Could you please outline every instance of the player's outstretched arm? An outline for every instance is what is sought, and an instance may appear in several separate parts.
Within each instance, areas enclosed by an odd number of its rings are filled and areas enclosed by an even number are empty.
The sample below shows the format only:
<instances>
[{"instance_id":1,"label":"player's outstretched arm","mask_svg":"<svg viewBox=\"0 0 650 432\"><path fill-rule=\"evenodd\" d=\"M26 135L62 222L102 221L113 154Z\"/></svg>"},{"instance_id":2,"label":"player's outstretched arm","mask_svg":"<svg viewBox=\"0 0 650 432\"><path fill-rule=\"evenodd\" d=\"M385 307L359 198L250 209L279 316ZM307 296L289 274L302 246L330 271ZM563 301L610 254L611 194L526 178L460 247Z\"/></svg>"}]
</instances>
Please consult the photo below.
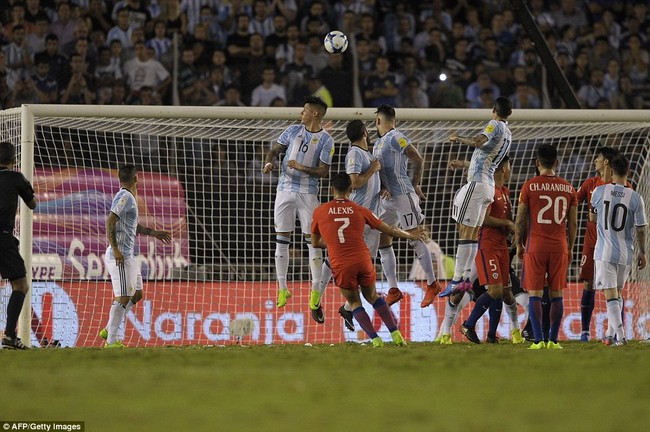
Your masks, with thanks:
<instances>
[{"instance_id":1,"label":"player's outstretched arm","mask_svg":"<svg viewBox=\"0 0 650 432\"><path fill-rule=\"evenodd\" d=\"M456 160L451 160L448 164L448 168L451 170L469 168L470 164L470 162L465 160L461 160L455 159Z\"/></svg>"},{"instance_id":2,"label":"player's outstretched arm","mask_svg":"<svg viewBox=\"0 0 650 432\"><path fill-rule=\"evenodd\" d=\"M167 231L161 230L157 230L138 224L136 232L138 234L146 235L155 237L164 242L162 243L169 244L171 241L171 234Z\"/></svg>"},{"instance_id":3,"label":"player's outstretched arm","mask_svg":"<svg viewBox=\"0 0 650 432\"><path fill-rule=\"evenodd\" d=\"M449 137L449 140L454 144L462 144L469 145L476 148L480 147L488 141L487 135L480 134L473 137L467 137L461 136L456 132L452 132Z\"/></svg>"},{"instance_id":4,"label":"player's outstretched arm","mask_svg":"<svg viewBox=\"0 0 650 432\"><path fill-rule=\"evenodd\" d=\"M377 228L379 231L394 237L402 238L412 240L421 240L426 241L428 238L428 233L425 229L420 228L410 231L405 231L401 229L394 226L389 225L384 222L382 222Z\"/></svg>"}]
</instances>

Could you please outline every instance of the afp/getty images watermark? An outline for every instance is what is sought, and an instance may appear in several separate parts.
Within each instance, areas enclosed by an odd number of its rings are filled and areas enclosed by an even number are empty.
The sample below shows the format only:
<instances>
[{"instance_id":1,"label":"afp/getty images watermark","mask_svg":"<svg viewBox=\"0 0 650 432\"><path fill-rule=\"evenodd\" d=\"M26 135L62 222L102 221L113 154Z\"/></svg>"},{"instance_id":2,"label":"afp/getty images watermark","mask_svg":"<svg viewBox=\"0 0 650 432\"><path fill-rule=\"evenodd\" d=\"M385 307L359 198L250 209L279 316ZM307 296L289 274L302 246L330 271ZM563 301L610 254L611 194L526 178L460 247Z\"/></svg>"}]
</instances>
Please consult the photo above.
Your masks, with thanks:
<instances>
[{"instance_id":1,"label":"afp/getty images watermark","mask_svg":"<svg viewBox=\"0 0 650 432\"><path fill-rule=\"evenodd\" d=\"M81 421L4 421L0 420L0 432L5 431L44 431L48 432L52 431L79 432L85 432L85 422Z\"/></svg>"}]
</instances>

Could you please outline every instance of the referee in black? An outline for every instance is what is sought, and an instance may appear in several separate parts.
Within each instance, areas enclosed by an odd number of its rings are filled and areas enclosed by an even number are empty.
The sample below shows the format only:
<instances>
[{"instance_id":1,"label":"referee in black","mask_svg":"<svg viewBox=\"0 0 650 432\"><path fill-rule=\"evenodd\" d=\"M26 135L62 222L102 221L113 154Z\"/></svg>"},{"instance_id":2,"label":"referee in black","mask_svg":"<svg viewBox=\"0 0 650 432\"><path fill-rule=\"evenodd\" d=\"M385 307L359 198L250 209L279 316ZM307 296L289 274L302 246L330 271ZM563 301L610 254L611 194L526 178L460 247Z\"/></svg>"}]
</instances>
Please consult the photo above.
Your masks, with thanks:
<instances>
[{"instance_id":1,"label":"referee in black","mask_svg":"<svg viewBox=\"0 0 650 432\"><path fill-rule=\"evenodd\" d=\"M14 170L15 160L15 148L13 144L8 142L0 142L0 277L9 280L12 286L12 292L7 307L7 317L5 335L2 340L2 348L17 349L28 349L17 336L16 329L17 323L28 288L25 265L18 248L18 241L13 235L19 195L26 204L32 210L36 207L37 203L32 185L23 174Z\"/></svg>"}]
</instances>

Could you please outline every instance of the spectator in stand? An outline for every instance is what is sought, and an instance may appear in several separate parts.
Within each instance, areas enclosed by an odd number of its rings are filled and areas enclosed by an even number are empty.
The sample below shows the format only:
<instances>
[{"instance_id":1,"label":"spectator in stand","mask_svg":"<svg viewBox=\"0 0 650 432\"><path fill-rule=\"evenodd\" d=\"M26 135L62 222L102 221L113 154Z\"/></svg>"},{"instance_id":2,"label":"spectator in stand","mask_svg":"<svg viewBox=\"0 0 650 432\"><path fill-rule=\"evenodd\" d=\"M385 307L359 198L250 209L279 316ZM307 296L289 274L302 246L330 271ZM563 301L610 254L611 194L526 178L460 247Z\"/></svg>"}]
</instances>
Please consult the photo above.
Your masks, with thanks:
<instances>
[{"instance_id":1,"label":"spectator in stand","mask_svg":"<svg viewBox=\"0 0 650 432\"><path fill-rule=\"evenodd\" d=\"M49 20L46 14L43 12L35 17L35 21L32 25L32 32L26 35L25 39L28 51L32 55L45 50L46 38L49 27Z\"/></svg>"},{"instance_id":2,"label":"spectator in stand","mask_svg":"<svg viewBox=\"0 0 650 432\"><path fill-rule=\"evenodd\" d=\"M214 48L225 49L227 41L227 33L220 23L216 14L215 16L213 9L208 5L203 5L201 8L199 24L202 24L206 30L206 38ZM196 29L195 31L195 38L196 36Z\"/></svg>"},{"instance_id":3,"label":"spectator in stand","mask_svg":"<svg viewBox=\"0 0 650 432\"><path fill-rule=\"evenodd\" d=\"M362 38L366 39L370 45L370 51L372 55L377 56L386 53L386 43L385 38L375 27L375 21L372 14L368 13L363 13L359 19L359 27L360 31L354 36L358 40Z\"/></svg>"},{"instance_id":4,"label":"spectator in stand","mask_svg":"<svg viewBox=\"0 0 650 432\"><path fill-rule=\"evenodd\" d=\"M287 23L286 18L282 15L277 15L272 18L275 31L265 37L264 42L266 55L276 60L276 65L280 68L286 64L286 58L281 58L285 61L282 62L276 57L278 46L286 44L288 39L287 32Z\"/></svg>"},{"instance_id":5,"label":"spectator in stand","mask_svg":"<svg viewBox=\"0 0 650 432\"><path fill-rule=\"evenodd\" d=\"M453 53L445 59L443 68L453 77L456 83L462 87L464 87L468 85L472 76L472 71L474 68L474 60L469 57L467 51L469 43L468 39L464 38L459 38L454 43Z\"/></svg>"},{"instance_id":6,"label":"spectator in stand","mask_svg":"<svg viewBox=\"0 0 650 432\"><path fill-rule=\"evenodd\" d=\"M251 5L245 4L244 0L230 0L228 1L224 0L219 7L218 12L219 21L223 28L230 34L236 32L238 17L241 14L245 14L250 17L252 13Z\"/></svg>"},{"instance_id":7,"label":"spectator in stand","mask_svg":"<svg viewBox=\"0 0 650 432\"><path fill-rule=\"evenodd\" d=\"M124 66L124 75L126 76L130 97L135 97L142 86L149 86L164 99L171 80L169 72L163 67L161 63L154 59L149 57L144 42L137 42L135 45L136 58L128 61Z\"/></svg>"},{"instance_id":8,"label":"spectator in stand","mask_svg":"<svg viewBox=\"0 0 650 432\"><path fill-rule=\"evenodd\" d=\"M467 108L476 108L485 107L481 96L484 90L490 90L491 95L495 100L500 94L500 90L498 86L493 83L488 73L486 72L480 72L478 75L476 80L467 87L465 98L467 103Z\"/></svg>"},{"instance_id":9,"label":"spectator in stand","mask_svg":"<svg viewBox=\"0 0 650 432\"><path fill-rule=\"evenodd\" d=\"M225 85L223 75L223 69L217 66L213 66L211 70L210 75L204 95L205 98L203 102L204 105L215 105L224 98L223 94Z\"/></svg>"},{"instance_id":10,"label":"spectator in stand","mask_svg":"<svg viewBox=\"0 0 650 432\"><path fill-rule=\"evenodd\" d=\"M191 46L185 45L182 50L181 59L181 63L179 68L178 87L181 105L200 105L200 101L207 86L206 82L200 78L194 65L194 53Z\"/></svg>"},{"instance_id":11,"label":"spectator in stand","mask_svg":"<svg viewBox=\"0 0 650 432\"><path fill-rule=\"evenodd\" d=\"M58 43L58 37L53 34L48 34L46 37L46 50L36 54L35 61L38 61L39 57L45 58L49 64L49 76L61 83L69 77L69 64L67 59L58 53L59 44Z\"/></svg>"},{"instance_id":12,"label":"spectator in stand","mask_svg":"<svg viewBox=\"0 0 650 432\"><path fill-rule=\"evenodd\" d=\"M88 39L90 35L89 25L83 20L78 20L75 26L73 35L74 39L61 47L61 53L68 57L77 49L75 47L78 39L82 38L84 39Z\"/></svg>"},{"instance_id":13,"label":"spectator in stand","mask_svg":"<svg viewBox=\"0 0 650 432\"><path fill-rule=\"evenodd\" d=\"M265 38L271 35L275 32L275 29L273 17L269 13L269 9L265 0L254 0L253 5L253 14L249 26L249 33L259 33Z\"/></svg>"},{"instance_id":14,"label":"spectator in stand","mask_svg":"<svg viewBox=\"0 0 650 432\"><path fill-rule=\"evenodd\" d=\"M159 0L162 6L161 11L157 18L165 23L168 38L172 39L174 34L178 34L181 37L188 34L187 16L182 12L180 5L180 0Z\"/></svg>"},{"instance_id":15,"label":"spectator in stand","mask_svg":"<svg viewBox=\"0 0 650 432\"><path fill-rule=\"evenodd\" d=\"M298 43L305 43L300 38L300 33L298 25L295 23L291 23L287 25L286 32L286 40L278 45L275 50L275 54L276 62L279 68L294 61L294 52L295 48Z\"/></svg>"},{"instance_id":16,"label":"spectator in stand","mask_svg":"<svg viewBox=\"0 0 650 432\"><path fill-rule=\"evenodd\" d=\"M428 78L431 80L437 79L440 71L440 67L444 64L446 57L446 47L445 49L446 38L442 32L437 26L429 30L428 34L428 38L424 47L418 53L418 57L422 65L423 70L429 74Z\"/></svg>"},{"instance_id":17,"label":"spectator in stand","mask_svg":"<svg viewBox=\"0 0 650 432\"><path fill-rule=\"evenodd\" d=\"M241 93L238 87L234 84L231 84L226 87L224 94L224 98L217 103L216 106L246 106L241 100Z\"/></svg>"},{"instance_id":18,"label":"spectator in stand","mask_svg":"<svg viewBox=\"0 0 650 432\"><path fill-rule=\"evenodd\" d=\"M87 66L80 54L73 53L70 58L71 75L69 80L66 84L62 86L62 90L60 98L60 103L65 104L92 104L94 99L94 90L90 87L92 83L88 80L85 72Z\"/></svg>"},{"instance_id":19,"label":"spectator in stand","mask_svg":"<svg viewBox=\"0 0 650 432\"><path fill-rule=\"evenodd\" d=\"M71 6L67 1L63 0L57 4L57 19L50 24L50 32L58 36L59 44L62 47L75 39L74 34L77 22L72 19L71 10Z\"/></svg>"},{"instance_id":20,"label":"spectator in stand","mask_svg":"<svg viewBox=\"0 0 650 432\"><path fill-rule=\"evenodd\" d=\"M591 76L590 83L582 86L577 93L577 97L583 108L595 109L602 99L609 101L613 98L617 98L617 95L611 92L604 84L604 72L600 69L593 69L591 72Z\"/></svg>"},{"instance_id":21,"label":"spectator in stand","mask_svg":"<svg viewBox=\"0 0 650 432\"><path fill-rule=\"evenodd\" d=\"M584 85L589 83L590 72L588 60L588 52L582 48L578 53L573 64L567 74L567 79L575 91L577 91Z\"/></svg>"},{"instance_id":22,"label":"spectator in stand","mask_svg":"<svg viewBox=\"0 0 650 432\"><path fill-rule=\"evenodd\" d=\"M327 65L329 54L324 51L323 44L323 38L318 34L309 34L307 44L306 62L313 67L314 73L319 74Z\"/></svg>"},{"instance_id":23,"label":"spectator in stand","mask_svg":"<svg viewBox=\"0 0 650 432\"><path fill-rule=\"evenodd\" d=\"M287 22L294 22L298 14L298 6L296 0L271 0L269 6L269 12L271 16L281 15L285 18Z\"/></svg>"},{"instance_id":24,"label":"spectator in stand","mask_svg":"<svg viewBox=\"0 0 650 432\"><path fill-rule=\"evenodd\" d=\"M154 92L153 88L147 86L143 86L138 93L137 97L134 98L131 103L133 105L161 105L162 102L159 95Z\"/></svg>"},{"instance_id":25,"label":"spectator in stand","mask_svg":"<svg viewBox=\"0 0 650 432\"><path fill-rule=\"evenodd\" d=\"M250 50L245 67L241 71L240 83L244 99L248 100L253 90L263 82L263 74L269 65L274 68L274 59L267 57L264 47L264 38L258 33L254 33L250 35Z\"/></svg>"},{"instance_id":26,"label":"spectator in stand","mask_svg":"<svg viewBox=\"0 0 650 432\"><path fill-rule=\"evenodd\" d=\"M46 1L47 5L47 9L43 7L40 0L26 0L24 3L24 17L25 21L32 25L36 24L37 18L42 16L47 17L48 23L53 15L53 11L51 9L52 3Z\"/></svg>"},{"instance_id":27,"label":"spectator in stand","mask_svg":"<svg viewBox=\"0 0 650 432\"><path fill-rule=\"evenodd\" d=\"M600 36L596 38L591 54L589 62L591 69L597 69L605 70L610 60L619 60L620 56L617 50L610 46L606 36Z\"/></svg>"},{"instance_id":28,"label":"spectator in stand","mask_svg":"<svg viewBox=\"0 0 650 432\"><path fill-rule=\"evenodd\" d=\"M427 5L423 5L419 18L420 22L423 22L431 16L435 21L435 26L447 32L451 32L453 20L451 16L445 7L444 0L433 0L430 7L426 7Z\"/></svg>"},{"instance_id":29,"label":"spectator in stand","mask_svg":"<svg viewBox=\"0 0 650 432\"><path fill-rule=\"evenodd\" d=\"M127 93L127 89L125 84L120 80L116 81L112 89L110 103L112 105L122 105L126 104Z\"/></svg>"},{"instance_id":30,"label":"spectator in stand","mask_svg":"<svg viewBox=\"0 0 650 432\"><path fill-rule=\"evenodd\" d=\"M398 25L392 29L392 31L385 33L386 47L386 53L392 55L399 54L402 41L407 38L413 40L415 33L415 29L412 25L411 20L406 16L399 17Z\"/></svg>"},{"instance_id":31,"label":"spectator in stand","mask_svg":"<svg viewBox=\"0 0 650 432\"><path fill-rule=\"evenodd\" d=\"M126 62L126 56L123 47L122 43L119 39L115 39L109 42L109 47L111 55L111 64L123 70L123 67Z\"/></svg>"},{"instance_id":32,"label":"spectator in stand","mask_svg":"<svg viewBox=\"0 0 650 432\"><path fill-rule=\"evenodd\" d=\"M329 108L333 106L333 101L331 93L329 89L324 85L319 75L313 75L307 78L307 87L310 95L313 96L319 97L327 106Z\"/></svg>"},{"instance_id":33,"label":"spectator in stand","mask_svg":"<svg viewBox=\"0 0 650 432\"><path fill-rule=\"evenodd\" d=\"M25 21L25 5L21 2L16 2L11 6L10 19L9 21L3 24L4 27L3 31L5 39L11 40L12 34L12 30L16 26L21 25L25 30L25 34L31 32L31 24L29 24ZM28 24L29 26L29 32L27 29Z\"/></svg>"},{"instance_id":34,"label":"spectator in stand","mask_svg":"<svg viewBox=\"0 0 650 432\"><path fill-rule=\"evenodd\" d=\"M323 35L330 31L329 20L325 6L321 0L313 0L309 5L307 13L300 22L300 32L305 35L309 34L307 23L310 21L318 22L317 34Z\"/></svg>"},{"instance_id":35,"label":"spectator in stand","mask_svg":"<svg viewBox=\"0 0 650 432\"><path fill-rule=\"evenodd\" d=\"M430 88L429 96L430 102L430 106L433 108L465 108L465 101L463 89L456 83L452 75L443 70L440 76Z\"/></svg>"},{"instance_id":36,"label":"spectator in stand","mask_svg":"<svg viewBox=\"0 0 650 432\"><path fill-rule=\"evenodd\" d=\"M151 14L142 0L122 0L116 2L113 7L112 18L115 19L119 10L124 8L128 11L129 17L129 25L132 29L141 28L145 28L145 24L151 21ZM153 31L151 28L146 31Z\"/></svg>"},{"instance_id":37,"label":"spectator in stand","mask_svg":"<svg viewBox=\"0 0 650 432\"><path fill-rule=\"evenodd\" d=\"M309 94L306 84L307 78L315 73L312 66L306 63L307 46L301 42L295 46L294 51L293 61L285 66L283 70L283 83L286 89L289 106L301 106L304 102L304 97Z\"/></svg>"},{"instance_id":38,"label":"spectator in stand","mask_svg":"<svg viewBox=\"0 0 650 432\"><path fill-rule=\"evenodd\" d=\"M364 106L371 107L378 107L384 105L396 106L396 97L399 91L396 85L396 78L394 74L390 72L390 63L387 57L381 56L376 59L375 73L368 76L364 85L363 94L365 102Z\"/></svg>"},{"instance_id":39,"label":"spectator in stand","mask_svg":"<svg viewBox=\"0 0 650 432\"><path fill-rule=\"evenodd\" d=\"M31 83L33 84L33 88L37 95L37 103L48 104L56 103L58 98L58 83L49 76L49 64L46 59L40 58L35 64L35 68L34 73L31 78Z\"/></svg>"},{"instance_id":40,"label":"spectator in stand","mask_svg":"<svg viewBox=\"0 0 650 432\"><path fill-rule=\"evenodd\" d=\"M227 61L235 73L235 77L238 79L242 72L242 68L248 63L248 56L250 53L250 35L248 29L249 29L250 19L248 15L241 13L236 16L236 31L228 36L227 48L226 48L228 55Z\"/></svg>"},{"instance_id":41,"label":"spectator in stand","mask_svg":"<svg viewBox=\"0 0 650 432\"><path fill-rule=\"evenodd\" d=\"M266 107L270 106L272 100L278 97L286 100L286 94L284 86L275 83L276 74L274 66L266 65L262 74L262 83L253 90L251 100L251 106L262 106Z\"/></svg>"},{"instance_id":42,"label":"spectator in stand","mask_svg":"<svg viewBox=\"0 0 650 432\"><path fill-rule=\"evenodd\" d=\"M422 90L426 91L427 86L426 83L426 77L419 64L416 56L409 54L405 54L400 61L401 67L396 74L397 79L397 83L400 88L407 88L406 83L410 78L415 78L420 84Z\"/></svg>"},{"instance_id":43,"label":"spectator in stand","mask_svg":"<svg viewBox=\"0 0 650 432\"><path fill-rule=\"evenodd\" d=\"M115 22L115 26L110 29L107 35L107 40L110 44L114 40L118 40L121 42L123 49L132 47L131 40L131 36L133 29L129 22L129 12L127 8L123 8L117 11L117 17Z\"/></svg>"},{"instance_id":44,"label":"spectator in stand","mask_svg":"<svg viewBox=\"0 0 650 432\"><path fill-rule=\"evenodd\" d=\"M541 108L541 102L536 92L530 89L528 85L525 81L521 81L516 84L516 89L515 93L509 96L513 103L513 108L518 109L537 109Z\"/></svg>"},{"instance_id":45,"label":"spectator in stand","mask_svg":"<svg viewBox=\"0 0 650 432\"><path fill-rule=\"evenodd\" d=\"M622 58L623 60L623 70L624 74L630 77L633 85L642 85L648 83L648 72L650 60L650 56L647 50L642 44L641 38L637 35L631 35L627 41L627 45L624 49Z\"/></svg>"},{"instance_id":46,"label":"spectator in stand","mask_svg":"<svg viewBox=\"0 0 650 432\"><path fill-rule=\"evenodd\" d=\"M100 30L104 33L107 34L113 26L113 22L109 13L106 8L106 3L102 0L89 0L89 7L86 13L86 18L88 21L92 30Z\"/></svg>"},{"instance_id":47,"label":"spectator in stand","mask_svg":"<svg viewBox=\"0 0 650 432\"><path fill-rule=\"evenodd\" d=\"M644 104L643 99L637 90L634 89L630 77L621 75L619 83L619 88L617 97L612 99L612 109L644 109Z\"/></svg>"},{"instance_id":48,"label":"spectator in stand","mask_svg":"<svg viewBox=\"0 0 650 432\"><path fill-rule=\"evenodd\" d=\"M356 39L356 47L357 53L356 60L358 64L359 76L359 83L363 84L369 75L374 72L374 69L377 57L370 51L370 42L362 37Z\"/></svg>"},{"instance_id":49,"label":"spectator in stand","mask_svg":"<svg viewBox=\"0 0 650 432\"><path fill-rule=\"evenodd\" d=\"M643 44L647 44L648 38L641 28L642 22L634 16L629 16L625 25L627 31L622 34L621 41L621 46L624 50L628 46L629 40L632 36L638 36L642 43Z\"/></svg>"},{"instance_id":50,"label":"spectator in stand","mask_svg":"<svg viewBox=\"0 0 650 432\"><path fill-rule=\"evenodd\" d=\"M233 73L226 63L226 56L223 50L217 50L212 53L212 57L211 68L218 67L222 70L223 79L225 86L233 82Z\"/></svg>"},{"instance_id":51,"label":"spectator in stand","mask_svg":"<svg viewBox=\"0 0 650 432\"><path fill-rule=\"evenodd\" d=\"M415 77L413 76L408 78L400 90L400 92L397 98L397 104L399 108L429 108L429 99L427 93L422 89L420 81Z\"/></svg>"},{"instance_id":52,"label":"spectator in stand","mask_svg":"<svg viewBox=\"0 0 650 432\"><path fill-rule=\"evenodd\" d=\"M621 66L620 61L615 59L611 59L607 64L607 71L604 77L604 83L605 87L614 92L619 92L619 84L621 76Z\"/></svg>"},{"instance_id":53,"label":"spectator in stand","mask_svg":"<svg viewBox=\"0 0 650 432\"><path fill-rule=\"evenodd\" d=\"M167 63L162 59L169 50L172 44L172 42L168 36L167 38L167 29L164 21L158 19L154 24L154 36L146 41L146 47L153 49L155 54L155 58L162 63Z\"/></svg>"},{"instance_id":54,"label":"spectator in stand","mask_svg":"<svg viewBox=\"0 0 650 432\"><path fill-rule=\"evenodd\" d=\"M354 93L352 68L346 65L345 58L345 54L333 54L328 56L328 65L322 71L319 76L322 83L331 93L332 102L331 106L338 107L349 107L353 106L353 95Z\"/></svg>"},{"instance_id":55,"label":"spectator in stand","mask_svg":"<svg viewBox=\"0 0 650 432\"><path fill-rule=\"evenodd\" d=\"M28 71L32 65L32 54L28 51L28 47L25 38L25 27L19 24L14 26L11 35L11 42L3 48L6 58L6 63L7 67L21 73L21 71Z\"/></svg>"},{"instance_id":56,"label":"spectator in stand","mask_svg":"<svg viewBox=\"0 0 650 432\"><path fill-rule=\"evenodd\" d=\"M122 78L122 69L111 62L110 51L109 47L101 47L98 58L98 63L94 70L93 74L95 81L97 92L96 99L100 104L103 100L106 104L110 97L114 83Z\"/></svg>"},{"instance_id":57,"label":"spectator in stand","mask_svg":"<svg viewBox=\"0 0 650 432\"><path fill-rule=\"evenodd\" d=\"M562 50L569 54L573 58L578 49L577 38L577 31L575 27L571 24L567 24L561 28L560 32L561 36L559 41L557 43L557 49Z\"/></svg>"},{"instance_id":58,"label":"spectator in stand","mask_svg":"<svg viewBox=\"0 0 650 432\"><path fill-rule=\"evenodd\" d=\"M576 0L561 0L560 8L553 13L553 17L555 21L556 28L561 28L565 25L569 24L574 26L578 29L588 26L588 23L585 12L576 4Z\"/></svg>"},{"instance_id":59,"label":"spectator in stand","mask_svg":"<svg viewBox=\"0 0 650 432\"><path fill-rule=\"evenodd\" d=\"M548 31L556 27L554 18L550 12L545 8L545 4L544 0L531 0L530 3L529 9L532 16L542 32Z\"/></svg>"},{"instance_id":60,"label":"spectator in stand","mask_svg":"<svg viewBox=\"0 0 650 432\"><path fill-rule=\"evenodd\" d=\"M614 49L619 50L621 41L622 29L621 25L615 21L615 17L613 11L610 9L605 9L602 13L602 23L607 32L608 42Z\"/></svg>"}]
</instances>

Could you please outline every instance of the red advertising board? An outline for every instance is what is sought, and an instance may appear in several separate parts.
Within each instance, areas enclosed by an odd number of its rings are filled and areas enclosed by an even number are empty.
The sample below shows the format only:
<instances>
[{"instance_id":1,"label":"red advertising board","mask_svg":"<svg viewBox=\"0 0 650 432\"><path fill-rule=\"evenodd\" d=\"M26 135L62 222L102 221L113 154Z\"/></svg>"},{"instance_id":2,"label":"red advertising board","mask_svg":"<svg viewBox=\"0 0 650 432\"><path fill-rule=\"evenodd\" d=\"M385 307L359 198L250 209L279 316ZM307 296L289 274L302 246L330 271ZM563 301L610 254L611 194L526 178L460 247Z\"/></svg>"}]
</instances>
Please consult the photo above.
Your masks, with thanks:
<instances>
[{"instance_id":1,"label":"red advertising board","mask_svg":"<svg viewBox=\"0 0 650 432\"><path fill-rule=\"evenodd\" d=\"M344 301L337 289L330 284L323 301L326 322L320 325L312 321L308 307L310 283L297 283L291 286L292 296L285 308L275 308L276 282L145 282L144 299L129 312L126 321L125 343L130 346L198 345L219 345L236 343L230 332L235 320L249 320L253 324L251 334L242 338L245 344L322 343L362 342L367 338L357 325L357 332L346 331L337 310ZM100 329L105 327L112 297L109 283L92 281L60 282L34 282L32 295L33 305L32 344L37 347L39 339L59 340L63 346L100 346L103 341L96 336ZM431 341L437 336L440 321L444 315L444 299L437 300L432 307L422 309L419 305L423 295L423 289L416 283L405 283L401 286L405 294L404 299L392 308L404 335L410 341ZM625 309L627 331L630 338L647 338L650 334L650 314L646 305L639 302L639 286L631 284L626 289L628 296ZM560 339L578 339L580 335L580 298L582 287L576 284L570 284L564 295L565 311L560 333ZM598 294L592 325L592 338L603 338L607 323L603 296ZM389 335L369 305L364 304L384 340L391 340ZM503 314L498 333L502 337L508 338L510 328L506 314ZM477 325L477 332L482 339L486 336L487 320L485 316ZM458 324L470 313L472 302L461 314ZM0 297L5 303L10 289L5 287L0 293ZM452 337L454 341L465 341L456 328ZM4 321L4 306L0 313L0 321ZM520 321L524 310L520 308Z\"/></svg>"}]
</instances>

